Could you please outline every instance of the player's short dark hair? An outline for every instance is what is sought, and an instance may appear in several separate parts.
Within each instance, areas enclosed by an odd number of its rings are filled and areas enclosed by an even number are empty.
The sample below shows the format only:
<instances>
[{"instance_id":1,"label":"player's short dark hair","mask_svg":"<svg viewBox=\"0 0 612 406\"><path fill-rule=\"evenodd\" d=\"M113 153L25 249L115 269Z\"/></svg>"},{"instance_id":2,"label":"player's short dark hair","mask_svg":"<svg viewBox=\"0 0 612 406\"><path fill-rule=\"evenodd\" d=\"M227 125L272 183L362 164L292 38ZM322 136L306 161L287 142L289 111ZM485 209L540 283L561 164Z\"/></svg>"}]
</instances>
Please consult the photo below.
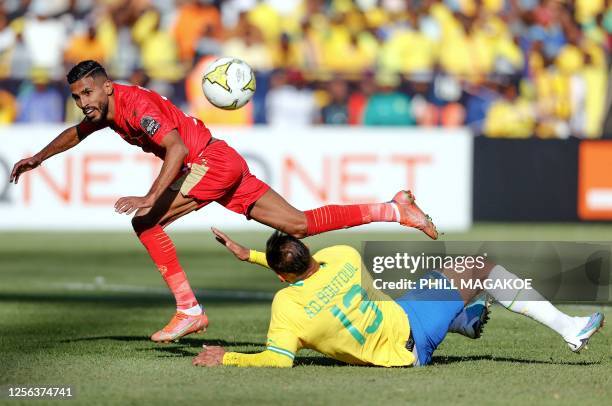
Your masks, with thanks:
<instances>
[{"instance_id":1,"label":"player's short dark hair","mask_svg":"<svg viewBox=\"0 0 612 406\"><path fill-rule=\"evenodd\" d=\"M266 244L266 257L268 264L273 270L277 272L294 274L298 276L306 272L310 264L311 255L308 247L295 237L276 231L268 240Z\"/></svg>"},{"instance_id":2,"label":"player's short dark hair","mask_svg":"<svg viewBox=\"0 0 612 406\"><path fill-rule=\"evenodd\" d=\"M89 76L98 77L102 76L108 78L107 74L103 66L99 63L93 60L88 60L84 61L81 61L70 70L67 75L67 80L69 84L71 84L77 81Z\"/></svg>"}]
</instances>

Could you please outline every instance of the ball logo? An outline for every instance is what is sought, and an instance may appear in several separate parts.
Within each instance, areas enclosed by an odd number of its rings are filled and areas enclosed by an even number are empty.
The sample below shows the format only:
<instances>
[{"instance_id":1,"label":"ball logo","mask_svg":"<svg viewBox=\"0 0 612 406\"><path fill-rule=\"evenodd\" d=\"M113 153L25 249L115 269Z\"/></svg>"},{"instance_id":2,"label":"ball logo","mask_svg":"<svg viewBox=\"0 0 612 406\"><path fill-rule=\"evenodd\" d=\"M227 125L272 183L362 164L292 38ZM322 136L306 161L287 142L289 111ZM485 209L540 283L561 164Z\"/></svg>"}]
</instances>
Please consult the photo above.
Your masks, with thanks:
<instances>
[{"instance_id":1,"label":"ball logo","mask_svg":"<svg viewBox=\"0 0 612 406\"><path fill-rule=\"evenodd\" d=\"M256 88L256 82L254 74L251 73L250 81L241 89L244 91L249 90L253 92L255 92Z\"/></svg>"},{"instance_id":2,"label":"ball logo","mask_svg":"<svg viewBox=\"0 0 612 406\"><path fill-rule=\"evenodd\" d=\"M204 80L208 81L214 84L216 83L231 93L231 90L227 82L227 72L231 63L229 62L218 66L211 72L204 76Z\"/></svg>"}]
</instances>

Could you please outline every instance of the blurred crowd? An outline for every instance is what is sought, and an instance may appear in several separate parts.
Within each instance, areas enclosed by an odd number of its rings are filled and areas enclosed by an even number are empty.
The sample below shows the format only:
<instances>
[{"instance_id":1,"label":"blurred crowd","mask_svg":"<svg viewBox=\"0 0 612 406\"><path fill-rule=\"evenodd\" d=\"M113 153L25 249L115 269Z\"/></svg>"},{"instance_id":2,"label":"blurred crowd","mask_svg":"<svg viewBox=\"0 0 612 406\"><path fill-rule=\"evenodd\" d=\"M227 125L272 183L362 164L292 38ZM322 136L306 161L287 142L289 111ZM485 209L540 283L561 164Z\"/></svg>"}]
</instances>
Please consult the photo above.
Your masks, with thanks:
<instances>
[{"instance_id":1,"label":"blurred crowd","mask_svg":"<svg viewBox=\"0 0 612 406\"><path fill-rule=\"evenodd\" d=\"M477 133L492 137L595 138L602 136L602 123L610 106L607 97L610 48L612 44L612 0L124 0L0 0L0 124L19 122L74 122L81 117L69 97L63 75L79 60L93 59L103 63L114 80L150 87L172 99L178 106L212 123L291 125L311 124L470 127ZM246 60L257 72L257 90L254 101L236 113L217 112L204 103L199 84L204 64L216 56L232 56Z\"/></svg>"}]
</instances>

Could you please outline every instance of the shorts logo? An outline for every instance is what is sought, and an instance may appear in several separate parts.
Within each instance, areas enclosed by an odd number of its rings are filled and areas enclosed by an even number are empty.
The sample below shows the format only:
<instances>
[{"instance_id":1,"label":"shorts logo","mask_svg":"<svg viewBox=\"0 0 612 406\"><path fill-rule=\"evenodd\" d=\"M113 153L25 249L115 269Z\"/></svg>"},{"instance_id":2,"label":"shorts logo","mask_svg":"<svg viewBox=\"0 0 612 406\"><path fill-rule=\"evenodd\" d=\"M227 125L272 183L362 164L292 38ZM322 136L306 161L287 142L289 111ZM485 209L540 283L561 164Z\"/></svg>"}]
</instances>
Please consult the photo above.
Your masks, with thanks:
<instances>
[{"instance_id":1,"label":"shorts logo","mask_svg":"<svg viewBox=\"0 0 612 406\"><path fill-rule=\"evenodd\" d=\"M161 126L156 120L148 116L144 116L141 120L141 126L146 133L150 136L153 137L157 131L158 131Z\"/></svg>"}]
</instances>

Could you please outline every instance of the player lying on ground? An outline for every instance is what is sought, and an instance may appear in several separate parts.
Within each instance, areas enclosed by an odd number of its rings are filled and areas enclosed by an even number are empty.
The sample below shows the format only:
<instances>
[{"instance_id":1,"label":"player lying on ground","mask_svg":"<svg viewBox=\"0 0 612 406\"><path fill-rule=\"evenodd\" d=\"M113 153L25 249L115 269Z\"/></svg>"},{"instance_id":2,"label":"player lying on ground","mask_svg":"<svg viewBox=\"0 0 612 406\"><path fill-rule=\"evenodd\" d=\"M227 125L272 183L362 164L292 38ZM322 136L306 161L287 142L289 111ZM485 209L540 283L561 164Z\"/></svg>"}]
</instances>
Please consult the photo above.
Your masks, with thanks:
<instances>
[{"instance_id":1,"label":"player lying on ground","mask_svg":"<svg viewBox=\"0 0 612 406\"><path fill-rule=\"evenodd\" d=\"M256 354L244 354L224 351L223 347L211 346L205 348L192 362L199 366L214 366L218 365L291 367L296 353L301 348L309 348L349 364L387 366L429 365L434 351L444 338L451 324L462 311L465 305L481 294L481 290L425 290L418 292L418 300L410 293L397 300L372 301L362 286L361 257L355 249L347 246L335 246L323 249L311 256L307 247L300 241L290 236L276 233L268 240L265 254L242 247L217 230L213 230L218 238L237 258L272 268L289 286L277 292L273 301L266 350ZM541 296L539 301L520 301L521 291L517 291L512 301L497 299L501 305L514 312L526 315L542 323L560 334L574 352L580 351L587 343L589 339L603 324L604 314L595 313L589 317L572 317L561 312ZM513 280L518 278L501 266L488 264L485 272L471 273L467 270L461 274L451 270L436 274L435 278L452 278L456 286L460 286L459 278L471 278ZM506 297L508 293L493 289L485 291L494 298ZM440 292L449 296L440 301ZM436 299L432 301L430 293L436 294Z\"/></svg>"},{"instance_id":2,"label":"player lying on ground","mask_svg":"<svg viewBox=\"0 0 612 406\"><path fill-rule=\"evenodd\" d=\"M156 155L164 161L160 173L145 196L140 197L132 196L120 198L114 206L118 213L135 214L132 220L133 229L153 260L176 300L177 312L168 325L151 336L152 341L164 342L175 340L187 334L205 330L209 321L197 300L178 260L175 248L164 228L173 221L214 201L235 212L299 238L339 229L375 222L395 222L421 230L431 238L437 239L437 232L431 220L418 208L410 192L401 191L388 203L352 205L330 205L302 212L293 207L266 184L251 174L245 160L225 142L214 138L202 122L184 113L164 97L141 87L123 85L112 82L101 65L94 61L83 61L72 68L67 77L73 99L86 116L81 123L64 131L37 154L16 163L9 178L16 184L21 174L35 168L48 158L74 147L93 132L109 127L118 133L126 141Z\"/></svg>"}]
</instances>

